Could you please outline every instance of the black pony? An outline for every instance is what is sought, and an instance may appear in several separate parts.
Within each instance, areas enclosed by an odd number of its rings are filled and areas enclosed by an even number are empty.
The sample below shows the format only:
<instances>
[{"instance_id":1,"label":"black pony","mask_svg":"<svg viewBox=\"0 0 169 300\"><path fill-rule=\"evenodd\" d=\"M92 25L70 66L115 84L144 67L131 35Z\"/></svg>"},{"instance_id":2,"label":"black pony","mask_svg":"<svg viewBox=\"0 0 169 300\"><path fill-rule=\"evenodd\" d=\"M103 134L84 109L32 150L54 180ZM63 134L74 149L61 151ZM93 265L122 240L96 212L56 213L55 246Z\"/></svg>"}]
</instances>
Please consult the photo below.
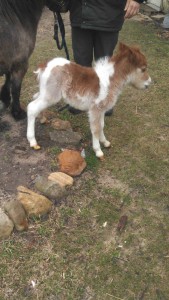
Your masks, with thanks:
<instances>
[{"instance_id":1,"label":"black pony","mask_svg":"<svg viewBox=\"0 0 169 300\"><path fill-rule=\"evenodd\" d=\"M38 23L40 19L43 9L45 5L54 11L57 6L57 0L0 0L0 76L5 76L5 82L1 89L0 94L0 99L5 107L9 106L12 99L11 110L12 114L15 119L23 119L26 115L25 111L21 107L19 101L22 81L27 70L28 66L28 62L29 58L33 51L35 45Z\"/></svg>"}]
</instances>

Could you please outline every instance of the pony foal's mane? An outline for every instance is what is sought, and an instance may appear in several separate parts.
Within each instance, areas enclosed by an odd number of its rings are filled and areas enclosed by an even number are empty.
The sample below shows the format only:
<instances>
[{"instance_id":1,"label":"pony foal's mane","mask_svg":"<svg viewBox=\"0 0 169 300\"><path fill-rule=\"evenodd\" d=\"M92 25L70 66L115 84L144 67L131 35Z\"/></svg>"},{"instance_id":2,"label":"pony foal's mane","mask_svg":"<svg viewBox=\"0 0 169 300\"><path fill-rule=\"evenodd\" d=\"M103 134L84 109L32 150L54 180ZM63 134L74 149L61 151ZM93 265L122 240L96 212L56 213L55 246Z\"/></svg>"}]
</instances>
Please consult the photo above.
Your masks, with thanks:
<instances>
[{"instance_id":1,"label":"pony foal's mane","mask_svg":"<svg viewBox=\"0 0 169 300\"><path fill-rule=\"evenodd\" d=\"M117 54L115 56L116 63L120 62L121 61L123 57L125 57L129 60L132 65L139 67L147 66L147 62L145 57L141 52L138 46L131 46L129 47L124 44L120 43L119 46L119 50Z\"/></svg>"}]
</instances>

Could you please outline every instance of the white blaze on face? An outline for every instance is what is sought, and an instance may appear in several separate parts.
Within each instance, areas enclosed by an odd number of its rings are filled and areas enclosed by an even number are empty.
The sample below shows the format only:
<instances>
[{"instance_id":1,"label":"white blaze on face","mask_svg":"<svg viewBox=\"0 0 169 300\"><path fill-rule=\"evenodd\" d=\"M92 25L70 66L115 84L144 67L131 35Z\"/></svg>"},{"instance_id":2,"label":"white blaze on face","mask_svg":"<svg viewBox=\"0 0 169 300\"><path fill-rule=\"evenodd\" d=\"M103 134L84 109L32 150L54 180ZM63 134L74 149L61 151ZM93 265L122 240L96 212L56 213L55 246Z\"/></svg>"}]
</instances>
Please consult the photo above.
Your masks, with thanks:
<instances>
[{"instance_id":1,"label":"white blaze on face","mask_svg":"<svg viewBox=\"0 0 169 300\"><path fill-rule=\"evenodd\" d=\"M147 70L143 68L144 69L138 68L136 70L129 75L128 79L128 83L130 83L135 87L139 89L144 89L148 87L151 83L151 78L148 74Z\"/></svg>"},{"instance_id":2,"label":"white blaze on face","mask_svg":"<svg viewBox=\"0 0 169 300\"><path fill-rule=\"evenodd\" d=\"M148 87L152 82L150 75L145 83L146 87Z\"/></svg>"}]
</instances>

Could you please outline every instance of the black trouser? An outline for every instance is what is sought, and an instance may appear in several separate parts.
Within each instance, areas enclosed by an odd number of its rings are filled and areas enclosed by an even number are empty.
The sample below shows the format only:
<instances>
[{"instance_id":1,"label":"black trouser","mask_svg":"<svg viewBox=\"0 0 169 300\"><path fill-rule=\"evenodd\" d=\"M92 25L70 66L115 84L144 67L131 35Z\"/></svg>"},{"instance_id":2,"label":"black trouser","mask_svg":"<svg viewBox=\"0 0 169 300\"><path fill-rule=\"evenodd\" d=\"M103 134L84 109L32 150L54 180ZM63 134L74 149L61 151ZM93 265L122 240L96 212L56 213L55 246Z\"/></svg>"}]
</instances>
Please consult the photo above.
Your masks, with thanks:
<instances>
[{"instance_id":1,"label":"black trouser","mask_svg":"<svg viewBox=\"0 0 169 300\"><path fill-rule=\"evenodd\" d=\"M100 58L107 56L112 56L114 50L117 43L118 39L119 32L98 31L96 30L87 29L83 29L79 27L72 27L72 43L74 59L75 62L83 66L91 67L92 65L93 59L96 61ZM71 107L69 107L69 111L74 114L76 114L80 112L80 111ZM106 113L107 116L111 115L113 110L112 109L107 112Z\"/></svg>"},{"instance_id":2,"label":"black trouser","mask_svg":"<svg viewBox=\"0 0 169 300\"><path fill-rule=\"evenodd\" d=\"M94 58L95 61L102 57L108 56L112 56L114 50L117 43L118 39L119 32L100 31L96 30L87 29L83 29L79 27L72 27L72 41L73 53L75 62L81 65L86 66L91 66Z\"/></svg>"}]
</instances>

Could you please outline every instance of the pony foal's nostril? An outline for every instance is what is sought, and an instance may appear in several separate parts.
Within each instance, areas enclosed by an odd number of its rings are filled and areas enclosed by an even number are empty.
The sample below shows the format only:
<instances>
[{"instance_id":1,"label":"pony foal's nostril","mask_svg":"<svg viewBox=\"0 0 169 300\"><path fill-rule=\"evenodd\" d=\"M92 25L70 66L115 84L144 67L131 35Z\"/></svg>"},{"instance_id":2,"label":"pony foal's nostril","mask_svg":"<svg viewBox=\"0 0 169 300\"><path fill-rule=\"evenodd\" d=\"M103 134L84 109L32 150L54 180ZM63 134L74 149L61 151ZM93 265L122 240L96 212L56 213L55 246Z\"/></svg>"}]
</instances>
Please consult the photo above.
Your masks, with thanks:
<instances>
[{"instance_id":1,"label":"pony foal's nostril","mask_svg":"<svg viewBox=\"0 0 169 300\"><path fill-rule=\"evenodd\" d=\"M146 82L144 86L145 86L146 89L149 87L150 83L151 82Z\"/></svg>"}]
</instances>

